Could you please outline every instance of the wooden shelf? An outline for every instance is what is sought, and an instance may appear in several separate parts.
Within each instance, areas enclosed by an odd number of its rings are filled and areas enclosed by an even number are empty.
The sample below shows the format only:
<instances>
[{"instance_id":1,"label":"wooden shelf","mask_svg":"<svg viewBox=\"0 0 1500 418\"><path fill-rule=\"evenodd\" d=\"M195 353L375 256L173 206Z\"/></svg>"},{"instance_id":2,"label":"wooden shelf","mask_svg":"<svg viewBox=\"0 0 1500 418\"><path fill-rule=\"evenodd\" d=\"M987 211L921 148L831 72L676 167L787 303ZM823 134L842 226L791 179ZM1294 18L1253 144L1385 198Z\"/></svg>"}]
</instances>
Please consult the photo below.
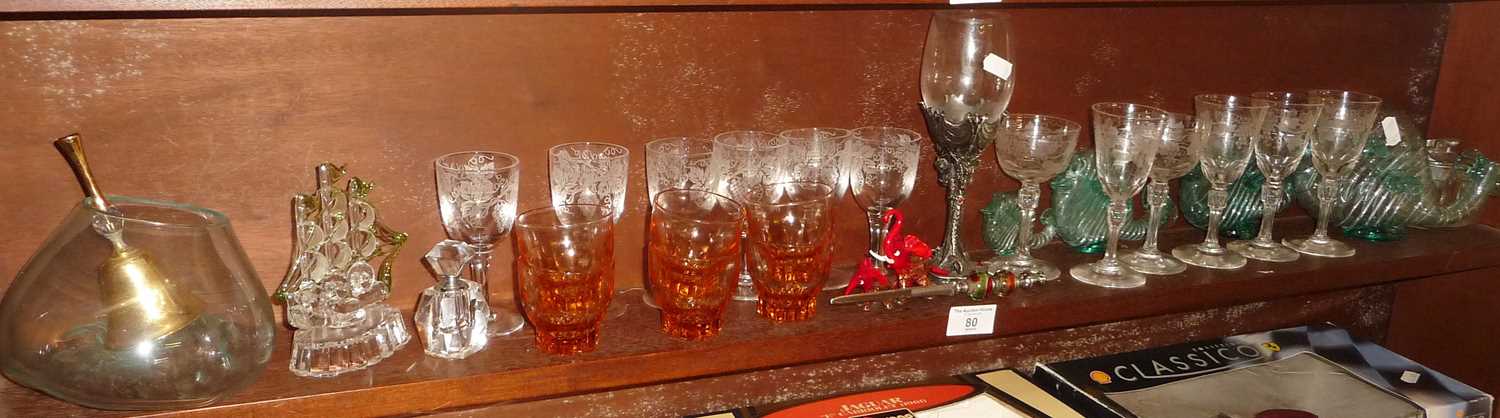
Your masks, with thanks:
<instances>
[{"instance_id":1,"label":"wooden shelf","mask_svg":"<svg viewBox=\"0 0 1500 418\"><path fill-rule=\"evenodd\" d=\"M412 12L443 13L503 12L509 10L542 9L576 10L605 9L712 9L930 7L948 6L948 0L394 0L390 1L370 0L81 0L63 1L41 0L12 0L0 6L0 13L164 13L246 13L253 14L269 12L297 14L318 12L329 13L389 13ZM1169 4L1178 3L1277 3L1285 0L1004 0L1003 4L1049 5ZM1343 3L1348 1L1324 0L1304 3Z\"/></svg>"},{"instance_id":2,"label":"wooden shelf","mask_svg":"<svg viewBox=\"0 0 1500 418\"><path fill-rule=\"evenodd\" d=\"M998 338L1386 284L1404 280L1500 265L1500 230L1483 225L1443 231L1412 231L1405 241L1379 243L1353 241L1360 254L1346 259L1303 258L1297 262L1278 264L1254 262L1240 271L1214 271L1194 268L1183 274L1153 278L1146 287L1121 290L1096 288L1065 278L1041 288L1024 290L1011 297L976 302L999 304L998 326L994 336L950 338L943 335L948 307L977 303L961 297L915 302L904 310L870 313L853 306L828 306L826 301L813 321L777 326L755 316L751 305L737 304L730 310L722 335L707 342L692 343L675 340L657 332L658 314L640 304L638 293L626 293L615 302L630 305L625 315L606 322L598 351L570 357L545 355L534 349L530 333L493 342L491 347L463 361L446 361L424 356L415 342L372 369L329 379L304 379L287 372L288 334L280 332L269 368L253 386L211 407L172 413L196 416L285 414L289 411L314 416L343 415L385 415L431 411L597 392L735 373ZM6 382L0 384L0 416L29 416L41 413L108 416L133 414L83 409ZM1097 259L1098 255L1081 255L1055 244L1037 254L1064 267ZM1197 230L1175 230L1163 235L1164 248L1201 239ZM1301 234L1311 229L1306 220L1283 221L1278 229L1285 234Z\"/></svg>"}]
</instances>

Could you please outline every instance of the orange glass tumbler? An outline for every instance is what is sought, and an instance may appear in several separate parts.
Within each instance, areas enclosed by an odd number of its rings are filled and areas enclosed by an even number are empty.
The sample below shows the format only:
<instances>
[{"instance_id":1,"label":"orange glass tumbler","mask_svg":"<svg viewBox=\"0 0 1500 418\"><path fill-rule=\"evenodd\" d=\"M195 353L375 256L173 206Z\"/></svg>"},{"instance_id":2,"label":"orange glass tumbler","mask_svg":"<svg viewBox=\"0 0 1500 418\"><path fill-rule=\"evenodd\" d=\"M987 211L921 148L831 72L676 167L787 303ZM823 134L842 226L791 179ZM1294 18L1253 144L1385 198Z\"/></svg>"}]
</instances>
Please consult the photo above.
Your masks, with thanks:
<instances>
[{"instance_id":1,"label":"orange glass tumbler","mask_svg":"<svg viewBox=\"0 0 1500 418\"><path fill-rule=\"evenodd\" d=\"M742 195L741 200L748 212L750 249L749 254L750 273L758 293L757 313L777 323L810 319L816 310L818 293L829 274L832 260L833 221L832 189L829 185L813 182L786 182L757 186Z\"/></svg>"},{"instance_id":2,"label":"orange glass tumbler","mask_svg":"<svg viewBox=\"0 0 1500 418\"><path fill-rule=\"evenodd\" d=\"M736 288L740 267L741 237L745 218L742 206L727 197L706 191L677 189L660 192L654 199L650 225L649 276L657 305L661 308L663 333L693 341L717 336L722 326L723 314Z\"/></svg>"},{"instance_id":3,"label":"orange glass tumbler","mask_svg":"<svg viewBox=\"0 0 1500 418\"><path fill-rule=\"evenodd\" d=\"M597 347L599 331L614 290L614 258L613 213L610 208L602 205L576 204L530 210L518 216L514 226L517 251L518 281L522 304L527 318L535 328L537 346L544 351L555 354L571 354L592 351Z\"/></svg>"}]
</instances>

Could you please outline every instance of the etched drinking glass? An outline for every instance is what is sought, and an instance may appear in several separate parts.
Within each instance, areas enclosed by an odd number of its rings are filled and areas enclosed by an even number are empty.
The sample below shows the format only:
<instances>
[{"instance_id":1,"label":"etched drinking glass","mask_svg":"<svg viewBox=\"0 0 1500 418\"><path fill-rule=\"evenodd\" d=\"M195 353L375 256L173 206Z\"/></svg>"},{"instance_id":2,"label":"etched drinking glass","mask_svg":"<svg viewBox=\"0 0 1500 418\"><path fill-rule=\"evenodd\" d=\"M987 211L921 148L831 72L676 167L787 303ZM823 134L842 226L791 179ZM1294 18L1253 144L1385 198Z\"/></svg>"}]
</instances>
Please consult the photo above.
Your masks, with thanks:
<instances>
[{"instance_id":1,"label":"etched drinking glass","mask_svg":"<svg viewBox=\"0 0 1500 418\"><path fill-rule=\"evenodd\" d=\"M845 150L850 134L850 130L839 128L815 127L784 130L778 134L787 141L787 147L784 172L786 180L791 181L824 183L833 188L832 199L836 205L841 202L846 194L848 179L844 171ZM847 284L847 280L853 273L852 269L835 269L835 274L830 274L830 280L823 285L825 290L841 289ZM834 277L845 279L843 284Z\"/></svg>"},{"instance_id":2,"label":"etched drinking glass","mask_svg":"<svg viewBox=\"0 0 1500 418\"><path fill-rule=\"evenodd\" d=\"M869 252L879 253L884 239L888 232L881 218L886 211L895 208L908 198L914 186L921 146L921 137L917 132L903 128L870 126L851 130L848 153L849 158L845 165L846 175L856 203L866 211L869 230Z\"/></svg>"},{"instance_id":3,"label":"etched drinking glass","mask_svg":"<svg viewBox=\"0 0 1500 418\"><path fill-rule=\"evenodd\" d=\"M1199 127L1202 142L1199 157L1201 170L1211 186L1207 195L1209 214L1206 236L1202 243L1182 245L1172 250L1173 256L1190 265L1218 269L1237 269L1247 264L1246 258L1223 247L1219 242L1219 225L1228 202L1228 187L1242 176L1253 153L1255 141L1259 134L1270 103L1241 96L1225 95L1199 95L1195 97L1196 123Z\"/></svg>"},{"instance_id":4,"label":"etched drinking glass","mask_svg":"<svg viewBox=\"0 0 1500 418\"><path fill-rule=\"evenodd\" d=\"M757 186L742 193L740 200L749 214L750 271L759 297L756 310L763 317L779 323L811 319L816 311L818 293L829 275L832 259L833 226L831 188L826 184L806 182L785 182Z\"/></svg>"},{"instance_id":5,"label":"etched drinking glass","mask_svg":"<svg viewBox=\"0 0 1500 418\"><path fill-rule=\"evenodd\" d=\"M1322 110L1321 105L1312 102L1306 94L1289 92L1258 92L1251 95L1253 99L1267 101L1269 107L1260 135L1254 144L1255 163L1265 178L1261 191L1263 212L1258 235L1252 240L1239 240L1228 244L1229 249L1247 258L1271 262L1290 262L1299 258L1299 253L1274 240L1272 231L1275 217L1282 203L1284 179L1298 167Z\"/></svg>"},{"instance_id":6,"label":"etched drinking glass","mask_svg":"<svg viewBox=\"0 0 1500 418\"><path fill-rule=\"evenodd\" d=\"M663 191L677 189L711 191L716 190L709 172L713 143L707 139L688 137L669 137L654 140L646 144L646 159L648 198L648 205L654 209L652 202ZM650 307L658 309L650 279L642 283L645 290L642 295L643 302Z\"/></svg>"},{"instance_id":7,"label":"etched drinking glass","mask_svg":"<svg viewBox=\"0 0 1500 418\"><path fill-rule=\"evenodd\" d=\"M618 221L623 213L628 180L629 150L619 145L596 142L574 142L555 146L549 149L549 172L551 199L554 206L573 204L596 204L611 208L614 221Z\"/></svg>"},{"instance_id":8,"label":"etched drinking glass","mask_svg":"<svg viewBox=\"0 0 1500 418\"><path fill-rule=\"evenodd\" d=\"M579 204L549 207L531 210L520 215L515 222L519 285L522 305L536 332L536 344L545 352L556 354L571 354L591 351L597 347L600 327L614 294L614 243L612 215L614 210L604 205Z\"/></svg>"},{"instance_id":9,"label":"etched drinking glass","mask_svg":"<svg viewBox=\"0 0 1500 418\"><path fill-rule=\"evenodd\" d=\"M787 143L784 138L770 132L740 130L721 133L714 138L714 146L710 164L710 181L716 184L715 191L744 204L742 193L759 186L783 181L783 161ZM756 301L756 289L748 269L748 262L744 262L734 299L741 301Z\"/></svg>"},{"instance_id":10,"label":"etched drinking glass","mask_svg":"<svg viewBox=\"0 0 1500 418\"><path fill-rule=\"evenodd\" d=\"M1283 244L1300 253L1323 257L1347 257L1355 255L1355 250L1346 244L1330 238L1327 231L1334 197L1340 180L1352 171L1360 158L1382 102L1380 98L1366 94L1347 91L1325 90L1314 90L1308 93L1312 102L1323 106L1309 146L1312 163L1320 178L1316 191L1319 203L1319 214L1315 231L1309 238L1283 239Z\"/></svg>"},{"instance_id":11,"label":"etched drinking glass","mask_svg":"<svg viewBox=\"0 0 1500 418\"><path fill-rule=\"evenodd\" d=\"M1141 273L1156 275L1168 275L1180 273L1187 269L1184 264L1159 250L1158 238L1165 207L1169 199L1169 181L1187 174L1198 162L1201 145L1199 131L1192 115L1177 113L1168 113L1163 130L1161 143L1158 147L1147 188L1147 203L1150 211L1145 240L1141 248L1121 258L1130 269Z\"/></svg>"},{"instance_id":12,"label":"etched drinking glass","mask_svg":"<svg viewBox=\"0 0 1500 418\"><path fill-rule=\"evenodd\" d=\"M673 189L654 195L649 234L649 277L657 303L661 307L662 331L668 335L691 340L710 338L719 334L725 309L736 289L741 260L741 237L744 233L745 216L742 206L725 196L701 190Z\"/></svg>"},{"instance_id":13,"label":"etched drinking glass","mask_svg":"<svg viewBox=\"0 0 1500 418\"><path fill-rule=\"evenodd\" d=\"M448 154L440 157L434 163L441 218L448 237L469 244L476 251L469 268L470 279L483 286L487 297L492 289L498 289L510 294L513 287L509 278L497 277L493 286L487 275L494 244L510 231L515 218L519 175L518 159L510 154L484 151L468 151ZM513 297L490 303L490 322L487 327L491 336L509 335L521 329L525 324Z\"/></svg>"},{"instance_id":14,"label":"etched drinking glass","mask_svg":"<svg viewBox=\"0 0 1500 418\"><path fill-rule=\"evenodd\" d=\"M1120 261L1117 254L1120 231L1124 223L1128 203L1144 184L1153 166L1156 150L1159 145L1167 113L1154 107L1130 103L1098 103L1091 106L1094 136L1096 172L1101 187L1109 197L1108 234L1105 256L1099 261L1072 267L1069 272L1073 278L1087 284L1112 288L1128 288L1143 286L1146 280L1143 275L1128 268Z\"/></svg>"},{"instance_id":15,"label":"etched drinking glass","mask_svg":"<svg viewBox=\"0 0 1500 418\"><path fill-rule=\"evenodd\" d=\"M1021 213L1022 224L1018 233L1018 243L1030 243L1035 221L1035 213L1040 197L1040 184L1049 180L1066 168L1073 155L1081 126L1076 122L1053 116L1029 114L1008 114L1000 119L996 141L996 158L1005 173L1021 182L1017 200ZM1022 278L1040 277L1044 280L1055 280L1061 272L1054 264L1031 257L1029 245L1017 245L1017 254L1001 260L1005 269Z\"/></svg>"}]
</instances>

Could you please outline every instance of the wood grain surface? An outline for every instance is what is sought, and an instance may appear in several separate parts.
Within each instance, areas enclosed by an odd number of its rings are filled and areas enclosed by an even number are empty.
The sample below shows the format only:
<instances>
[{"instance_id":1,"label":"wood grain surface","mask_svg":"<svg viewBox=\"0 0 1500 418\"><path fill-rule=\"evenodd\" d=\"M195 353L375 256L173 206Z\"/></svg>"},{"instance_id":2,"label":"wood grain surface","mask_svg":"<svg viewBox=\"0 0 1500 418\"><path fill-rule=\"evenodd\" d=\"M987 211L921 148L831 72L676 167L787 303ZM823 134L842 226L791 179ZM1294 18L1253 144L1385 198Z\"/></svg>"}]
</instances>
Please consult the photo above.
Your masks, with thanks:
<instances>
[{"instance_id":1,"label":"wood grain surface","mask_svg":"<svg viewBox=\"0 0 1500 418\"><path fill-rule=\"evenodd\" d=\"M460 362L427 357L413 344L370 369L328 379L299 379L286 370L288 335L280 332L268 370L254 385L210 407L170 414L189 416L255 416L283 414L376 416L449 410L482 405L537 400L888 353L993 341L971 346L1000 351L1008 338L1085 326L1224 308L1220 313L1186 317L1205 327L1184 327L1176 337L1146 333L1133 343L1127 337L1104 349L1121 351L1179 338L1196 338L1329 319L1378 330L1388 317L1390 292L1357 293L1374 297L1322 299L1329 292L1385 285L1434 275L1500 267L1500 230L1482 225L1444 232L1413 231L1405 242L1353 242L1360 254L1343 260L1305 257L1297 262L1278 264L1255 262L1238 271L1190 270L1183 274L1153 278L1145 287L1124 290L1097 288L1068 279L1006 297L976 302L960 297L913 302L901 310L868 313L855 306L827 306L828 291L813 321L776 325L756 316L750 304L734 304L728 312L722 335L704 342L683 342L659 333L659 316L630 294L615 299L629 306L623 316L606 320L597 351L574 356L545 355L535 348L529 331L490 343L490 347ZM1129 323L1105 328L1114 332L1075 331L1054 339L1010 341L1038 341L986 362L972 361L964 368L1026 364L1037 359L1079 357L1088 353L1090 341L1110 341L1115 333L1135 335L1138 327ZM85 410L4 381L0 383L0 416L128 415ZM944 331L950 306L996 303L996 334L988 336L946 337ZM1037 255L1066 267L1098 258L1051 246ZM1164 235L1162 244L1170 246L1202 239L1195 230L1178 230ZM1277 225L1284 234L1306 234L1312 225L1302 219ZM1345 321L1349 312L1361 315L1357 321ZM928 372L947 374L949 369L934 368Z\"/></svg>"},{"instance_id":2,"label":"wood grain surface","mask_svg":"<svg viewBox=\"0 0 1500 418\"><path fill-rule=\"evenodd\" d=\"M1474 147L1491 159L1500 158L1500 125L1496 125L1496 115L1500 113L1500 80L1493 76L1500 67L1500 51L1496 47L1500 42L1500 2L1455 3L1448 28L1429 135L1434 138L1458 138L1464 141L1464 148ZM1500 225L1500 205L1490 203L1485 209L1480 221L1493 225Z\"/></svg>"},{"instance_id":3,"label":"wood grain surface","mask_svg":"<svg viewBox=\"0 0 1500 418\"><path fill-rule=\"evenodd\" d=\"M0 287L4 287L80 195L48 141L73 131L84 134L101 186L114 193L186 202L226 212L267 289L276 287L286 269L290 247L289 196L313 188L313 166L325 160L347 164L352 173L379 184L372 197L390 226L411 233L410 247L398 262L392 304L409 309L431 278L416 258L441 237L430 161L439 154L468 149L492 149L518 154L522 160L521 208L547 204L545 148L586 138L626 144L632 151L629 209L619 224L618 287L639 286L646 205L642 145L652 138L745 129L777 130L805 126L897 125L925 131L916 108L918 64L930 9L613 13L0 21L0 160L5 162L0 201ZM1186 111L1194 93L1320 87L1355 89L1380 95L1394 108L1425 116L1431 106L1449 5L1436 3L1380 4L1024 8L1013 11L1017 89L1011 109L1086 121L1090 102L1130 99ZM936 183L929 148L911 200L908 230L932 243L941 238L943 192ZM977 212L993 192L1016 188L986 154L970 192L965 227L971 247L980 247ZM866 229L851 198L841 207L838 265L853 265ZM509 245L503 245L492 277L511 277Z\"/></svg>"},{"instance_id":4,"label":"wood grain surface","mask_svg":"<svg viewBox=\"0 0 1500 418\"><path fill-rule=\"evenodd\" d=\"M37 0L12 0L0 5L0 13L14 13L21 17L37 14L72 16L89 13L138 13L171 12L174 16L212 14L219 16L254 15L260 12L287 12L292 15L323 12L368 14L409 12L429 13L488 13L542 9L584 11L628 8L660 10L683 9L708 9L784 7L791 8L858 8L912 6L938 7L948 5L950 0L383 0L81 0L59 1ZM1190 4L1266 3L1286 0L1005 0L1004 4L1071 5L1133 4L1156 5L1177 3ZM1318 0L1325 3L1339 0Z\"/></svg>"}]
</instances>

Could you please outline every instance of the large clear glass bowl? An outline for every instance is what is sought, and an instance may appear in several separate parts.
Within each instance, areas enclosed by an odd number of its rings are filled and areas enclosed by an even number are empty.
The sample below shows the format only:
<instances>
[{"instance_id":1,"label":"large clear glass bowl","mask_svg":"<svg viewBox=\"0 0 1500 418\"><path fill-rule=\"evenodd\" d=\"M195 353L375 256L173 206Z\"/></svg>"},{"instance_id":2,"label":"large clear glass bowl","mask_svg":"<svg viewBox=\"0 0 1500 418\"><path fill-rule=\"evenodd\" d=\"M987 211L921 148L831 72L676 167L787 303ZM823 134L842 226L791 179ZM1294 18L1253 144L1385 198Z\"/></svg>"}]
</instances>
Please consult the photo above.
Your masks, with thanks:
<instances>
[{"instance_id":1,"label":"large clear glass bowl","mask_svg":"<svg viewBox=\"0 0 1500 418\"><path fill-rule=\"evenodd\" d=\"M0 303L0 372L17 383L73 403L100 409L140 410L185 408L207 405L252 382L269 361L275 329L269 298L223 214L209 210L180 204L119 196L109 197L120 214L105 214L81 203L74 208L23 267ZM118 313L126 303L104 303L101 290L101 266L114 251L111 243L91 225L101 218L123 226L123 241L130 247L145 251L158 269L196 311L185 324L174 324L165 335L131 340L127 347L106 343L111 313Z\"/></svg>"}]
</instances>

